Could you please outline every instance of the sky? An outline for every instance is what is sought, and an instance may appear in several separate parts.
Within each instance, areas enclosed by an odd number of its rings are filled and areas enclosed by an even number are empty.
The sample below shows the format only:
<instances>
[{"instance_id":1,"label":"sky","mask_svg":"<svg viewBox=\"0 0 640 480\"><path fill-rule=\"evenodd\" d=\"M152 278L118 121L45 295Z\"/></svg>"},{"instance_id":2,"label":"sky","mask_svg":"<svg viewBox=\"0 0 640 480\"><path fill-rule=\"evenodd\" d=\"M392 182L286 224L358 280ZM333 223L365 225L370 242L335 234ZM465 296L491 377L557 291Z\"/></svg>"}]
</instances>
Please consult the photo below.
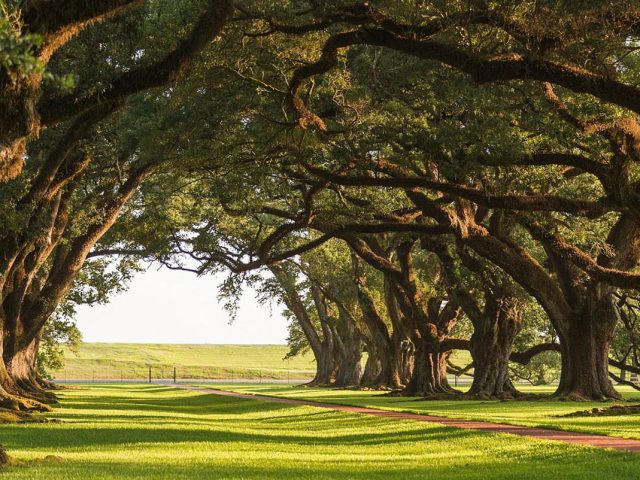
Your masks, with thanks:
<instances>
[{"instance_id":1,"label":"sky","mask_svg":"<svg viewBox=\"0 0 640 480\"><path fill-rule=\"evenodd\" d=\"M129 290L113 297L108 305L82 306L78 308L76 317L78 326L85 342L230 344L285 344L287 335L286 323L279 305L259 305L252 290L246 291L241 300L239 312L234 323L229 325L229 316L217 299L217 288L220 278L210 277L198 277L193 273L152 268L140 273L131 281Z\"/></svg>"}]
</instances>

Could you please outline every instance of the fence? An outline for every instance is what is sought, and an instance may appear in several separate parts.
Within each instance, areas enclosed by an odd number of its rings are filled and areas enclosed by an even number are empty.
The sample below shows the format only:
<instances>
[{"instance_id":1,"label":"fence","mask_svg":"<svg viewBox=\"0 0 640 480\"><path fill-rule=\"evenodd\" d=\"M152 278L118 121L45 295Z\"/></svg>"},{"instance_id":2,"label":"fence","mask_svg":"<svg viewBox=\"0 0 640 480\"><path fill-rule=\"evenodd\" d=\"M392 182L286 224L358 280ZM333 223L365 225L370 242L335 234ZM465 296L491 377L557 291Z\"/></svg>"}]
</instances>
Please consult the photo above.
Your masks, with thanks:
<instances>
[{"instance_id":1,"label":"fence","mask_svg":"<svg viewBox=\"0 0 640 480\"><path fill-rule=\"evenodd\" d=\"M125 364L120 368L95 366L90 365L82 368L65 369L55 372L51 375L53 380L58 383L128 383L152 382L179 383L262 383L301 384L311 381L315 374L315 370L279 369L253 369L186 366L154 365ZM448 375L449 385L456 387L468 387L473 381L472 377L468 375L460 376ZM529 381L518 379L514 383L525 385L529 385ZM554 385L558 381L548 384Z\"/></svg>"},{"instance_id":2,"label":"fence","mask_svg":"<svg viewBox=\"0 0 640 480\"><path fill-rule=\"evenodd\" d=\"M313 379L315 372L311 370L277 369L240 369L205 367L157 365L136 366L119 369L108 367L89 367L69 370L63 369L52 373L52 379L57 383L94 382L119 382L123 383L161 381L178 383L185 382L240 383L287 383L291 384L304 383Z\"/></svg>"}]
</instances>

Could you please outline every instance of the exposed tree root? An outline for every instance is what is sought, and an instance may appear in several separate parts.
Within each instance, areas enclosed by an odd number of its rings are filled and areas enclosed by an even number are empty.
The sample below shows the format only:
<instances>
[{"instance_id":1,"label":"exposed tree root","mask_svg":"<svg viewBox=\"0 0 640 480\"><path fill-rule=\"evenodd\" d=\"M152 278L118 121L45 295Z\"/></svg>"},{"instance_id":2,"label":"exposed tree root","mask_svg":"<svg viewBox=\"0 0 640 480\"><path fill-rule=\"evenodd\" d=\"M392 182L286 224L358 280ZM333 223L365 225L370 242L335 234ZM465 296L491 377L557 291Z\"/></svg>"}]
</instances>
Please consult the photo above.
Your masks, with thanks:
<instances>
[{"instance_id":1,"label":"exposed tree root","mask_svg":"<svg viewBox=\"0 0 640 480\"><path fill-rule=\"evenodd\" d=\"M616 405L604 408L595 408L588 410L579 411L561 415L557 415L557 417L579 417L602 416L609 416L636 415L640 414L640 404L635 405Z\"/></svg>"},{"instance_id":2,"label":"exposed tree root","mask_svg":"<svg viewBox=\"0 0 640 480\"><path fill-rule=\"evenodd\" d=\"M551 396L552 399L558 401L584 402L585 401L598 401L602 402L615 401L622 400L622 396L616 392L608 396L603 394L588 394L578 391L570 391L568 392L557 392Z\"/></svg>"},{"instance_id":3,"label":"exposed tree root","mask_svg":"<svg viewBox=\"0 0 640 480\"><path fill-rule=\"evenodd\" d=\"M52 410L48 405L33 398L30 398L21 392L10 393L0 388L0 408L3 409L15 412L25 413L38 412L47 412Z\"/></svg>"},{"instance_id":4,"label":"exposed tree root","mask_svg":"<svg viewBox=\"0 0 640 480\"><path fill-rule=\"evenodd\" d=\"M499 400L503 401L510 400L514 400L518 399L524 395L516 389L514 388L497 393L486 391L482 391L475 392L471 390L468 392L461 395L465 398L463 399L474 400Z\"/></svg>"}]
</instances>

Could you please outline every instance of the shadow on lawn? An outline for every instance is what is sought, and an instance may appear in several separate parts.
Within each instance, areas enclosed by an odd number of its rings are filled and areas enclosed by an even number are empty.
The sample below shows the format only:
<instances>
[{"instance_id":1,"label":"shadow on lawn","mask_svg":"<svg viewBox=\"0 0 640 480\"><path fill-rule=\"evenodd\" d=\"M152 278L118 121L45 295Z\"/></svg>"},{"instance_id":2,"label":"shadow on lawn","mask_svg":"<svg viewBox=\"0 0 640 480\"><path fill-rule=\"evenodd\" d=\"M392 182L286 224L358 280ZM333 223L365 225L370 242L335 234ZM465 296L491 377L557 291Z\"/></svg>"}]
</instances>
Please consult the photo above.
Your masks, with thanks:
<instances>
[{"instance_id":1,"label":"shadow on lawn","mask_svg":"<svg viewBox=\"0 0 640 480\"><path fill-rule=\"evenodd\" d=\"M557 466L538 463L533 470L530 465L521 465L511 462L491 466L491 473L487 475L485 465L462 460L454 469L451 465L428 465L402 462L370 461L365 465L354 461L342 461L308 464L301 462L296 464L279 462L257 465L253 463L239 461L231 465L211 465L206 463L168 466L160 462L153 464L139 464L127 462L91 462L90 467L92 472L109 472L109 476L100 478L137 479L208 480L232 479L253 480L313 479L334 480L352 479L357 480L381 480L398 479L407 480L431 478L442 480L470 480L507 479L517 475L519 480L537 480L541 478L551 478L558 474ZM37 476L29 479L63 479L75 474L74 478L81 478L86 473L87 465L67 463L41 465ZM30 467L24 466L12 470L17 473Z\"/></svg>"},{"instance_id":2,"label":"shadow on lawn","mask_svg":"<svg viewBox=\"0 0 640 480\"><path fill-rule=\"evenodd\" d=\"M311 407L287 405L202 394L190 394L167 387L149 386L122 390L118 387L96 390L84 400L70 394L55 415L67 418L69 423L13 425L3 429L2 440L9 449L32 451L39 455L51 451L67 459L60 463L29 463L9 471L11 478L0 473L0 478L39 479L93 478L144 479L318 479L407 479L420 478L457 479L511 478L528 479L551 478L559 466L573 464L579 469L586 463L607 460L633 460L627 464L637 466L637 459L628 454L582 449L561 445L543 448L536 442L514 442L502 435L487 443L487 434L435 425L413 424L391 425L388 419L320 410ZM95 452L99 458L73 461L71 454ZM589 472L601 478L607 470L601 465ZM157 452L169 452L165 460L155 460ZM130 452L131 458L122 462L122 450ZM306 462L297 459L306 455L316 455ZM146 459L144 451L156 452ZM381 451L376 445L392 448ZM110 452L118 458L109 461ZM171 391L171 397L161 396ZM139 453L145 459L137 461ZM617 470L618 461L611 464Z\"/></svg>"}]
</instances>

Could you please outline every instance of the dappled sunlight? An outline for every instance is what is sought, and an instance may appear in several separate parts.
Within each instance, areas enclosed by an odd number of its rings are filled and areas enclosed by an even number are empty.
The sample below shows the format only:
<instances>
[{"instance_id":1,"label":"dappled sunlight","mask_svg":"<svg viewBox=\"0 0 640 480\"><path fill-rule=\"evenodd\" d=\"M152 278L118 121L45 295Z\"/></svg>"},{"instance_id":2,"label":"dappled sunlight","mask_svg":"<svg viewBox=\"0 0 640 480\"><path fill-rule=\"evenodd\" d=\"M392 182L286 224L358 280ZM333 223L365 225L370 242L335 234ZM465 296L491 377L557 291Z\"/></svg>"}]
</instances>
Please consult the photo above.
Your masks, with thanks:
<instances>
[{"instance_id":1,"label":"dappled sunlight","mask_svg":"<svg viewBox=\"0 0 640 480\"><path fill-rule=\"evenodd\" d=\"M244 393L279 396L323 402L331 402L343 404L464 419L559 429L581 432L640 439L640 415L629 415L594 417L561 417L569 413L603 407L603 402L573 402L546 400L527 401L471 400L426 400L416 397L391 396L386 392L362 390L352 390L300 387L276 385L227 384L218 386L222 389ZM640 393L627 387L620 388L628 402L640 401ZM553 387L530 387L522 390L529 393L549 393Z\"/></svg>"},{"instance_id":2,"label":"dappled sunlight","mask_svg":"<svg viewBox=\"0 0 640 480\"><path fill-rule=\"evenodd\" d=\"M295 406L223 397L161 386L126 385L122 386L92 385L61 392L61 408L49 415L63 423L13 425L3 428L3 441L23 464L6 472L12 480L67 479L201 479L354 478L358 479L423 478L428 470L429 478L456 479L483 479L516 475L520 478L541 478L558 473L558 465L563 465L561 478L578 478L586 473L586 464L591 472L615 471L618 478L628 478L629 472L640 467L640 460L634 455L525 439L514 442L510 436L450 428L438 425L327 411L308 406ZM324 392L337 400L352 395L358 402L401 401L405 406L413 401L363 392ZM53 454L63 459L59 462L37 460ZM307 397L322 391L305 389ZM626 460L607 464L605 460Z\"/></svg>"}]
</instances>

